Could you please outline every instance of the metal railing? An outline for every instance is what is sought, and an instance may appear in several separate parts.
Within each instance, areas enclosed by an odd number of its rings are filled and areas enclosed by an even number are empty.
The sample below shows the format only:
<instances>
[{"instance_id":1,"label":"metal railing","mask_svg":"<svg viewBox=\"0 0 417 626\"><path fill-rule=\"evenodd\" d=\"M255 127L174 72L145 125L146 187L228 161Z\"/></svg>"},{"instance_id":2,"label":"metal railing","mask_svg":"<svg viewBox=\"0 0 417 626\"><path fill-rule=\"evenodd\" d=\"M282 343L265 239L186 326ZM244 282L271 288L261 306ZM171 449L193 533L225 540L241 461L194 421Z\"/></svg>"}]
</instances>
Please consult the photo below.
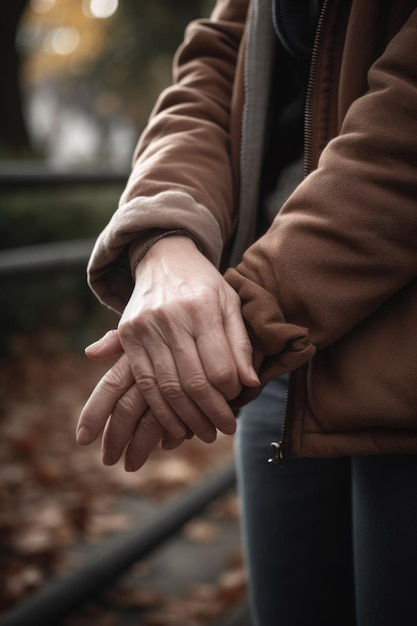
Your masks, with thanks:
<instances>
[{"instance_id":1,"label":"metal railing","mask_svg":"<svg viewBox=\"0 0 417 626\"><path fill-rule=\"evenodd\" d=\"M92 250L94 243L94 239L81 239L31 246L27 246L0 251L0 277L25 275L42 272L55 271L66 268L72 269L85 268Z\"/></svg>"},{"instance_id":2,"label":"metal railing","mask_svg":"<svg viewBox=\"0 0 417 626\"><path fill-rule=\"evenodd\" d=\"M64 185L90 185L97 184L101 185L110 184L122 184L126 181L128 173L125 167L89 166L70 169L66 168L56 167L39 162L26 162L18 163L4 161L0 163L0 190L6 190L24 188L29 188L33 189L43 187L60 187Z\"/></svg>"},{"instance_id":3,"label":"metal railing","mask_svg":"<svg viewBox=\"0 0 417 626\"><path fill-rule=\"evenodd\" d=\"M0 166L0 191L7 191L36 190L42 188L61 188L67 186L118 185L122 186L126 181L128 174L125 168L91 167L80 169L66 170L39 163L25 163L19 164L3 162ZM71 268L77 269L85 266L89 258L95 239L87 238L78 240L64 241L32 246L19 247L0 251L0 277Z\"/></svg>"},{"instance_id":4,"label":"metal railing","mask_svg":"<svg viewBox=\"0 0 417 626\"><path fill-rule=\"evenodd\" d=\"M213 501L235 486L235 470L233 462L228 462L225 466L205 478L172 503L161 508L157 514L145 524L124 533L100 545L85 564L67 576L47 584L39 591L30 596L0 618L0 626L27 626L37 624L55 623L118 577L134 563L169 539L188 521L194 517ZM90 239L83 239L0 251L0 277L48 271L64 267L74 270L85 267L94 242ZM121 184L126 180L126 172L112 170L58 171L39 165L21 166L1 165L0 170L0 190L29 189L44 187L60 187L64 185Z\"/></svg>"},{"instance_id":5,"label":"metal railing","mask_svg":"<svg viewBox=\"0 0 417 626\"><path fill-rule=\"evenodd\" d=\"M66 577L51 583L43 589L14 608L0 622L0 626L33 626L37 624L54 624L109 584L136 562L161 545L171 537L188 521L194 517L209 504L232 488L235 483L235 469L232 461L191 488L171 504L164 506L147 522L100 545L84 565Z\"/></svg>"}]
</instances>

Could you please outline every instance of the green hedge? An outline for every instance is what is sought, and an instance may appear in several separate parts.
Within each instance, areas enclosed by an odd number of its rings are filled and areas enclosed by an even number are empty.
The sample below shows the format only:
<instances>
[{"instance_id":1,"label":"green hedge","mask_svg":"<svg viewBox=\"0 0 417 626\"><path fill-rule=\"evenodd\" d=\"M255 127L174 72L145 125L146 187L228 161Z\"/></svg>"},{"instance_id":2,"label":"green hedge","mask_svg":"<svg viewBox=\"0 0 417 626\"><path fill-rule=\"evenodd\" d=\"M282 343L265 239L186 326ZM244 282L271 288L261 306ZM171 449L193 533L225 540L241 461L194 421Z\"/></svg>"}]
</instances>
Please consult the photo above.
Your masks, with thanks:
<instances>
[{"instance_id":1,"label":"green hedge","mask_svg":"<svg viewBox=\"0 0 417 626\"><path fill-rule=\"evenodd\" d=\"M1 279L0 350L3 354L13 352L17 340L22 334L37 337L54 337L48 348L79 349L100 335L105 327L114 326L117 317L98 303L86 284L85 270L68 269L64 271L14 276ZM117 205L121 190L117 185L97 187L66 187L48 190L5 192L0 193L0 245L1 249L76 239L96 237L108 221Z\"/></svg>"},{"instance_id":2,"label":"green hedge","mask_svg":"<svg viewBox=\"0 0 417 626\"><path fill-rule=\"evenodd\" d=\"M44 189L36 190L24 189L11 192L0 192L0 245L1 249L88 237L95 237L104 226L116 208L121 191L121 187L110 185L103 185L99 187L66 187L53 188L49 191Z\"/></svg>"}]
</instances>

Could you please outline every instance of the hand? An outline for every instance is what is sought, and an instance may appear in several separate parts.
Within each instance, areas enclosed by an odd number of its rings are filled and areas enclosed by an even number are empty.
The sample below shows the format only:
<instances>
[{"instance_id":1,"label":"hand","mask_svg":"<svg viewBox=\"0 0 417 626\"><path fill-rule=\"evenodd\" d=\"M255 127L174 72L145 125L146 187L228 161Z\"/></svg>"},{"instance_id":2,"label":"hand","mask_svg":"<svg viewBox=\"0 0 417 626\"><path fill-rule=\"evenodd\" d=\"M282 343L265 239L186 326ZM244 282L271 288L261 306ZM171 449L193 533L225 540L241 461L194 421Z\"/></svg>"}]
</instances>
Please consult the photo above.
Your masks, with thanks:
<instances>
[{"instance_id":1,"label":"hand","mask_svg":"<svg viewBox=\"0 0 417 626\"><path fill-rule=\"evenodd\" d=\"M82 445L91 444L103 430L103 461L107 464L116 463L126 446L126 469L138 469L160 440L164 449L173 449L195 433L207 443L216 440L216 428L231 434L235 429L235 418L226 401L239 393L242 383L250 386L260 384L251 364L252 351L240 313L240 303L235 293L216 270L200 253L190 240L182 237L180 248L177 243L174 249L170 240L162 240L155 245L169 253L165 261L151 249L141 264L135 290L122 318L119 331L112 331L86 349L87 357L99 359L110 358L127 351L99 382L82 411L77 430L77 441ZM197 386L186 384L193 380L198 382ZM133 377L134 366L139 375ZM155 369L151 358L156 358ZM173 398L169 391L176 391ZM190 277L189 267L194 270Z\"/></svg>"},{"instance_id":2,"label":"hand","mask_svg":"<svg viewBox=\"0 0 417 626\"><path fill-rule=\"evenodd\" d=\"M136 285L119 324L119 337L138 387L160 425L176 440L183 438L189 430L207 443L215 440L217 429L227 434L234 434L237 422L227 402L239 394L242 385L255 386L260 384L252 365L252 348L241 316L240 301L237 295L211 263L199 252L192 240L186 237L174 236L159 240L147 253L136 269Z\"/></svg>"},{"instance_id":3,"label":"hand","mask_svg":"<svg viewBox=\"0 0 417 626\"><path fill-rule=\"evenodd\" d=\"M98 383L81 412L77 427L77 442L81 445L91 444L103 431L102 444L103 462L107 465L113 465L119 460L125 448L125 470L135 471L143 465L151 452L161 441L164 449L172 449L180 445L189 434L179 439L172 438L164 431L149 409L134 380L127 358L124 354ZM110 331L88 351L90 358L103 359L115 356L122 351L117 331Z\"/></svg>"}]
</instances>

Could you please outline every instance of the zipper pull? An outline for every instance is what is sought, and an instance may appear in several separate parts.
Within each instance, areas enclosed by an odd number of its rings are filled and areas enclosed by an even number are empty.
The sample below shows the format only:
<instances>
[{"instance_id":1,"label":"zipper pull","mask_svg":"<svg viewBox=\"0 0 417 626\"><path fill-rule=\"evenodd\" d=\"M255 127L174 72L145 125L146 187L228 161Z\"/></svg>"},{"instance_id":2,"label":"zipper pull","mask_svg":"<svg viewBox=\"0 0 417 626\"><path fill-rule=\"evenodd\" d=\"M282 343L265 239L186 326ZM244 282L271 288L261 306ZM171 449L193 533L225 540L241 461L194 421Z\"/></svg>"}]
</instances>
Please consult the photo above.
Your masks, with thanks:
<instances>
[{"instance_id":1,"label":"zipper pull","mask_svg":"<svg viewBox=\"0 0 417 626\"><path fill-rule=\"evenodd\" d=\"M274 456L268 459L268 463L269 463L283 467L284 463L283 443L284 442L281 441L277 442L271 442L271 445L274 451Z\"/></svg>"}]
</instances>

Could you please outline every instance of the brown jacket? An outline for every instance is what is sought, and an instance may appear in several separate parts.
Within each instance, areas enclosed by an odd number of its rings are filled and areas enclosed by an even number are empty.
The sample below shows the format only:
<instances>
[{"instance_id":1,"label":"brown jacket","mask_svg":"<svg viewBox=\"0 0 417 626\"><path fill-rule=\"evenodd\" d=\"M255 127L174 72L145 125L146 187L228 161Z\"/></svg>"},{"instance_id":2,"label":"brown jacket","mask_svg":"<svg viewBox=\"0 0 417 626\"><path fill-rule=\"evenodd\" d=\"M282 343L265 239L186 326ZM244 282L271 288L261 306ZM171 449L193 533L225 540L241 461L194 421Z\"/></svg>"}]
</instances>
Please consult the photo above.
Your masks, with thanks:
<instances>
[{"instance_id":1,"label":"brown jacket","mask_svg":"<svg viewBox=\"0 0 417 626\"><path fill-rule=\"evenodd\" d=\"M211 18L192 24L176 59L175 84L161 95L138 146L134 168L118 210L98 240L89 265L89 280L97 295L107 304L121 311L132 288L129 262L163 229L187 229L213 263L234 265L248 246L242 261L225 276L241 296L243 312L254 346L255 362L263 383L284 372L292 371L283 441L284 451L291 456L326 456L417 451L417 334L415 327L417 301L417 2L404 0L325 0L314 50L306 112L306 165L309 174L288 200L265 235L251 246L256 219L264 134L275 40L270 23L269 0L235 0L219 0ZM244 389L236 404L248 402L254 391Z\"/></svg>"}]
</instances>

